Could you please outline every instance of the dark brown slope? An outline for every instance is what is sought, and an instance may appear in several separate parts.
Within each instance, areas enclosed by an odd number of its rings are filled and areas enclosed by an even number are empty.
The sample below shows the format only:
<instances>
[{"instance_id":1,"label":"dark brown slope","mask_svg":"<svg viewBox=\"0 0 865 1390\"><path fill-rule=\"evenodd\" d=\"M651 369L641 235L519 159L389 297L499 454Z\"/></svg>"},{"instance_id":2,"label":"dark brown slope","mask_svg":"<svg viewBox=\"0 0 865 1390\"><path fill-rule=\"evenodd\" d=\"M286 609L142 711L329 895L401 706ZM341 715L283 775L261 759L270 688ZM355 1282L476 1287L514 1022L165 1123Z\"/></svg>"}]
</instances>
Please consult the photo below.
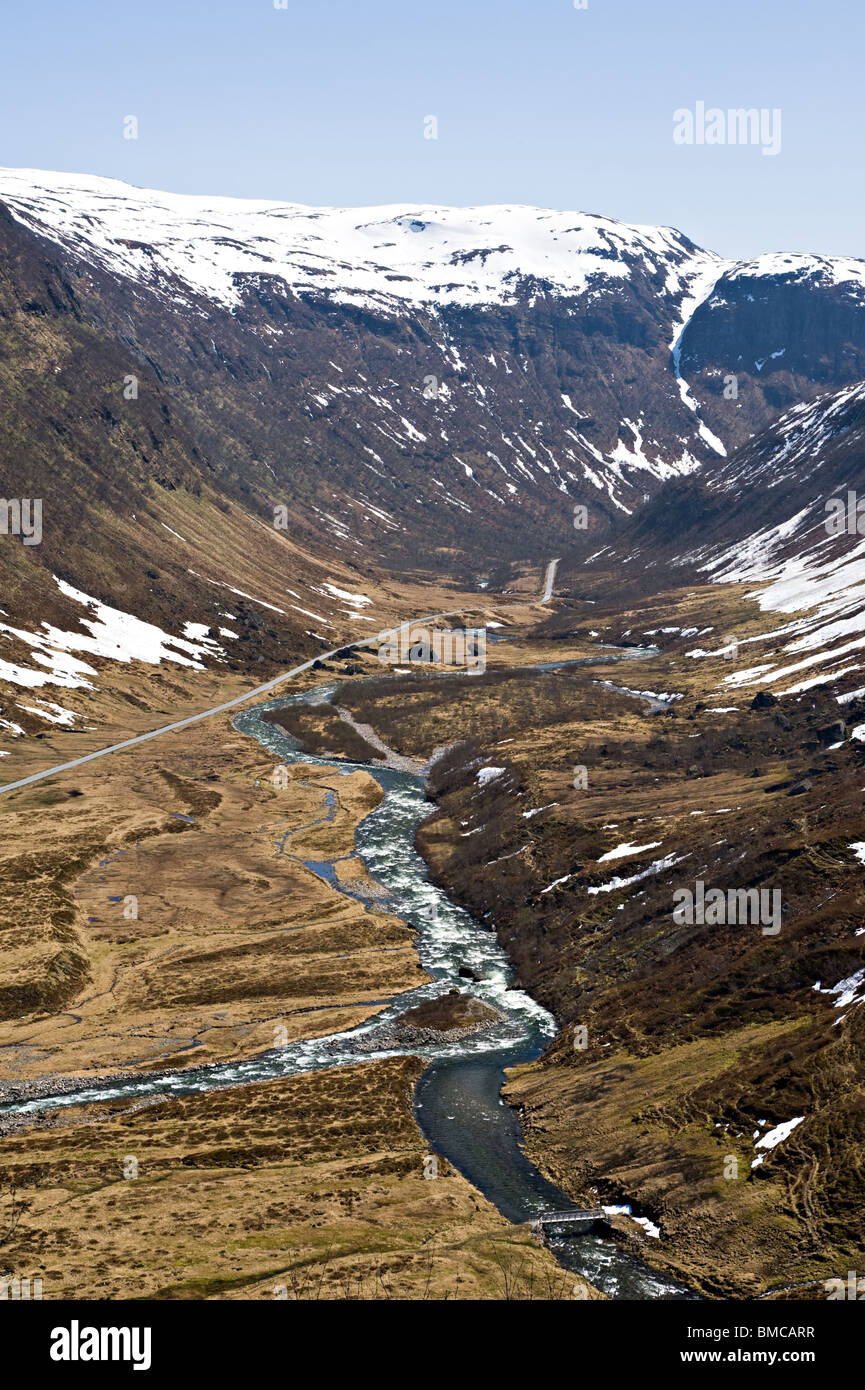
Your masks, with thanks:
<instances>
[{"instance_id":1,"label":"dark brown slope","mask_svg":"<svg viewBox=\"0 0 865 1390\"><path fill-rule=\"evenodd\" d=\"M683 305L665 290L665 263L652 265L632 251L609 252L611 275L595 277L581 293L563 294L542 281L523 276L513 305L360 308L322 290L297 294L275 275L236 275L240 304L230 309L157 275L135 279L105 270L85 242L60 245L16 224L15 235L74 286L76 313L104 340L112 340L155 375L171 408L173 428L194 440L208 477L267 521L281 503L292 510L292 535L360 563L445 570L466 579L502 560L540 558L572 541L573 504L587 503L592 540L606 539L675 469L718 462L679 391L670 346ZM785 403L855 379L865 371L865 318L861 297L819 276L724 276L707 302L695 312L682 339L682 366L722 438L743 438L768 424ZM772 357L746 381L746 363L801 319L809 329L789 355ZM714 419L712 401L726 371L743 372L738 400ZM697 250L677 233L670 239L669 267Z\"/></svg>"},{"instance_id":2,"label":"dark brown slope","mask_svg":"<svg viewBox=\"0 0 865 1390\"><path fill-rule=\"evenodd\" d=\"M588 535L562 560L558 586L567 593L589 586L610 595L624 584L629 592L647 594L666 584L707 583L721 557L730 562L751 553L768 567L808 550L819 564L844 565L861 536L857 531L827 532L827 500L840 499L847 503L848 489L865 502L865 385L853 385L792 407L724 461L718 460L694 477L672 480L600 550Z\"/></svg>"}]
</instances>

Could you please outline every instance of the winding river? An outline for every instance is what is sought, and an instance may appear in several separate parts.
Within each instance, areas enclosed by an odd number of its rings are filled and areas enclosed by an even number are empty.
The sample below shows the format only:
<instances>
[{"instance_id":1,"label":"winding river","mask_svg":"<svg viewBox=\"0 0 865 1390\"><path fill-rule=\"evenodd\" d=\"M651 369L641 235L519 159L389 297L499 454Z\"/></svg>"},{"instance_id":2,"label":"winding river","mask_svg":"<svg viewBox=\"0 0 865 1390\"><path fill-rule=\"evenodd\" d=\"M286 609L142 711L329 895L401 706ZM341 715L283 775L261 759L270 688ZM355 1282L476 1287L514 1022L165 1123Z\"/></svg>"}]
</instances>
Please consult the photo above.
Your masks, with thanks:
<instances>
[{"instance_id":1,"label":"winding river","mask_svg":"<svg viewBox=\"0 0 865 1390\"><path fill-rule=\"evenodd\" d=\"M274 708L330 697L338 687L327 685L259 705L234 717L234 726L272 752L277 763L299 763L329 768L339 776L363 769L378 782L386 796L356 829L354 852L387 895L365 898L363 885L338 883L331 863L309 861L307 867L371 908L384 906L417 931L417 951L430 981L383 1004L381 1011L358 1027L336 1035L290 1043L242 1062L222 1063L104 1083L65 1093L1 1106L0 1111L22 1113L119 1098L190 1094L355 1062L411 1053L432 1058L415 1091L416 1116L432 1152L443 1155L512 1222L532 1221L540 1214L573 1206L573 1200L544 1178L522 1151L520 1117L500 1096L506 1067L536 1059L556 1033L555 1019L525 992L512 986L511 968L494 934L430 882L425 862L414 848L414 828L432 812L422 778L409 772L304 753L292 737L261 717ZM546 1238L561 1265L617 1299L665 1299L691 1296L661 1277L604 1235L590 1234ZM376 1034L410 1007L456 985L488 1002L503 1016L503 1022L481 1034L431 1046L389 1047L376 1046ZM458 976L460 967L469 967L480 978L477 983ZM630 652L608 655L611 661L649 653ZM543 669L598 661L548 663ZM284 850L290 831L275 847Z\"/></svg>"}]
</instances>

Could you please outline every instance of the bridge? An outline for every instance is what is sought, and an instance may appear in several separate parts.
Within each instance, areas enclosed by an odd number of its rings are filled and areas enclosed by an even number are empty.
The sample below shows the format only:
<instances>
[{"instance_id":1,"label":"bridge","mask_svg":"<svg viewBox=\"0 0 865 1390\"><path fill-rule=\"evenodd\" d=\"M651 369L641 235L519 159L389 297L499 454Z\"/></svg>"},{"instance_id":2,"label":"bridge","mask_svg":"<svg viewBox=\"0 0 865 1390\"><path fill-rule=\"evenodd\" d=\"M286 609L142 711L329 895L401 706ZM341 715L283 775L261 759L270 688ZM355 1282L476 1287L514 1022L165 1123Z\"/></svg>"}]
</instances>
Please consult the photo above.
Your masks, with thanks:
<instances>
[{"instance_id":1,"label":"bridge","mask_svg":"<svg viewBox=\"0 0 865 1390\"><path fill-rule=\"evenodd\" d=\"M596 1222L607 1219L607 1214L602 1207L587 1209L570 1209L561 1211L545 1212L540 1213L532 1223L534 1229L542 1232L545 1227L551 1226L560 1227L586 1227Z\"/></svg>"}]
</instances>

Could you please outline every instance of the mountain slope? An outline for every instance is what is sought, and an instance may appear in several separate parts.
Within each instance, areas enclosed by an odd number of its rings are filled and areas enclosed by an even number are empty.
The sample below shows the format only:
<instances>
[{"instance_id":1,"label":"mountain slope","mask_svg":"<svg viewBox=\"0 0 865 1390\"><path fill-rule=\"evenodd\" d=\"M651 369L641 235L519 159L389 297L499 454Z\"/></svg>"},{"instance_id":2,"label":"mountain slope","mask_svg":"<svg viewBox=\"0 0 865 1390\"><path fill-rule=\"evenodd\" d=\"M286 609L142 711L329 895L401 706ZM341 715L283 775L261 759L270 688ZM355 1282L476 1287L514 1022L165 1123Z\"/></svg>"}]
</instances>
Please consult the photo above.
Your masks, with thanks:
<instances>
[{"instance_id":1,"label":"mountain slope","mask_svg":"<svg viewBox=\"0 0 865 1390\"><path fill-rule=\"evenodd\" d=\"M689 319L681 347L681 368L700 404L701 416L733 452L781 411L839 385L863 380L865 373L860 327L865 298L865 262L848 259L776 254L727 267Z\"/></svg>"},{"instance_id":2,"label":"mountain slope","mask_svg":"<svg viewBox=\"0 0 865 1390\"><path fill-rule=\"evenodd\" d=\"M865 501L865 382L793 407L730 458L699 478L672 485L588 565L613 568L644 583L681 582L684 573L689 581L752 585L749 596L764 615L759 632L719 634L712 652L699 647L688 653L696 659L721 652L733 664L723 683L728 689L768 687L776 693L795 692L832 683L845 702L862 683L865 666L865 517L848 516L849 496ZM839 508L844 510L840 526L835 521Z\"/></svg>"},{"instance_id":3,"label":"mountain slope","mask_svg":"<svg viewBox=\"0 0 865 1390\"><path fill-rule=\"evenodd\" d=\"M863 263L850 261L815 262L809 275L769 258L745 267L726 262L671 229L629 226L596 216L523 207L326 209L157 193L85 176L8 171L0 173L0 202L72 278L83 316L155 368L222 477L229 474L256 507L300 500L308 522L328 533L329 544L355 557L366 548L393 563L452 563L454 547L492 557L541 549L570 532L574 503L589 504L589 529L604 531L631 512L666 479L694 470L767 423L787 399L865 376L865 317L862 312ZM721 409L716 388L741 356L759 358L778 326L805 312L811 323L792 363L770 356L771 373ZM841 343L830 364L828 343Z\"/></svg>"},{"instance_id":4,"label":"mountain slope","mask_svg":"<svg viewBox=\"0 0 865 1390\"><path fill-rule=\"evenodd\" d=\"M422 586L439 576L474 590L483 576L495 589L509 588L520 566L540 564L585 538L596 551L646 507L680 496L681 478L725 477L727 453L739 438L767 425L791 393L798 401L865 376L863 262L766 257L733 265L666 229L529 207L326 209L144 192L110 179L0 170L0 412L6 439L3 490L7 498L42 498L42 544L0 537L2 656L11 701L20 686L76 688L56 652L99 655L91 625L115 625L109 610L152 625L137 641L160 661L214 664L256 676L291 657L313 656L348 626L399 617L404 599L388 600L389 573ZM738 400L718 399L718 384L740 358L764 365L741 373ZM795 352L770 347L793 323L802 323ZM587 506L588 536L573 527L576 504Z\"/></svg>"}]
</instances>

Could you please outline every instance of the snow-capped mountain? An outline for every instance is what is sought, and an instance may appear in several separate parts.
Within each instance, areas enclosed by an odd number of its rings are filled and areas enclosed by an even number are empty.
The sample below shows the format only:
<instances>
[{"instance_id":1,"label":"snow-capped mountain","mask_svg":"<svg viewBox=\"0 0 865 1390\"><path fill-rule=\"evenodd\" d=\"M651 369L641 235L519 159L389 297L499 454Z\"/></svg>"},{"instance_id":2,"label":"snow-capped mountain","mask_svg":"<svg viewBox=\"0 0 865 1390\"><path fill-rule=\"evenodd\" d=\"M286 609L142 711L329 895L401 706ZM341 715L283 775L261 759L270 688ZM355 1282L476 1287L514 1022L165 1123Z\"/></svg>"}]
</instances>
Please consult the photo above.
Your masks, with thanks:
<instances>
[{"instance_id":1,"label":"snow-capped mountain","mask_svg":"<svg viewBox=\"0 0 865 1390\"><path fill-rule=\"evenodd\" d=\"M237 435L229 446L222 429L208 441L208 451L230 455L245 484L266 493L284 488L287 447L303 477L327 480L309 516L340 546L417 554L417 534L431 528L449 543L470 531L475 548L492 526L495 550L531 545L534 536L568 535L575 502L589 503L591 530L632 513L661 482L729 452L793 400L865 375L865 262L773 255L748 263L727 262L671 229L628 225L598 216L517 206L458 209L421 206L339 209L158 193L91 176L0 171L0 203L71 279L81 313L199 403L212 391ZM225 410L240 385L237 409Z\"/></svg>"},{"instance_id":2,"label":"snow-capped mountain","mask_svg":"<svg viewBox=\"0 0 865 1390\"><path fill-rule=\"evenodd\" d=\"M600 216L527 207L335 209L156 193L98 177L0 170L0 410L6 442L3 488L6 497L43 499L43 538L40 546L0 545L7 664L22 666L45 624L68 633L82 618L69 592L85 595L91 624L110 609L153 625L147 642L196 641L194 661L218 658L242 670L290 648L315 653L349 614L332 591L360 593L389 572L438 573L467 582L578 546L611 546L689 477L723 478L759 465L738 450L786 410L865 379L865 262L784 254L727 262L673 229L625 225ZM576 505L588 508L588 533L573 529Z\"/></svg>"},{"instance_id":3,"label":"snow-capped mountain","mask_svg":"<svg viewBox=\"0 0 865 1390\"><path fill-rule=\"evenodd\" d=\"M472 307L512 304L547 289L564 296L604 294L605 282L628 278L637 269L652 279L660 276L659 292L679 300L699 276L713 283L726 267L719 257L699 250L674 229L626 225L604 217L520 206L461 208L410 205L346 209L171 194L133 188L115 180L23 170L0 171L0 197L16 218L83 259L176 298L178 292L236 308L255 277L276 278L296 294L325 295L332 301L396 314L410 307L449 305Z\"/></svg>"}]
</instances>

